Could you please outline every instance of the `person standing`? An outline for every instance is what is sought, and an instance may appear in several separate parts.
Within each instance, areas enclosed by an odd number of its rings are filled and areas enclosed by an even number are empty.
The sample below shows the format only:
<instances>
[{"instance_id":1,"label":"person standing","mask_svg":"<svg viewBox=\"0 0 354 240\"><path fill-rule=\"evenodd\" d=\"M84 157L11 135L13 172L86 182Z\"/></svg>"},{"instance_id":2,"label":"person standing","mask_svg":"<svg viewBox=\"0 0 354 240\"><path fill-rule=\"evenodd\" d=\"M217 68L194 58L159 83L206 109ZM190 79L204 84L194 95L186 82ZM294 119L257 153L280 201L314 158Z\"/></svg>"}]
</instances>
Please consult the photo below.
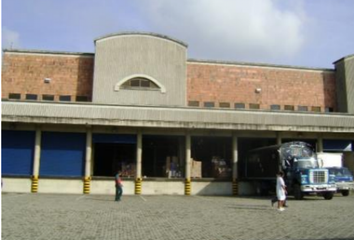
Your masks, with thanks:
<instances>
[{"instance_id":1,"label":"person standing","mask_svg":"<svg viewBox=\"0 0 354 240\"><path fill-rule=\"evenodd\" d=\"M121 173L119 170L115 176L115 189L116 187L115 201L119 201L121 200L122 192L123 194L123 190L122 186L123 188L121 177Z\"/></svg>"},{"instance_id":2,"label":"person standing","mask_svg":"<svg viewBox=\"0 0 354 240\"><path fill-rule=\"evenodd\" d=\"M283 177L284 177L284 173L281 171L279 171L278 175L277 173L277 178L276 191L278 202L278 210L280 211L284 211L284 204L286 197L286 186Z\"/></svg>"}]
</instances>

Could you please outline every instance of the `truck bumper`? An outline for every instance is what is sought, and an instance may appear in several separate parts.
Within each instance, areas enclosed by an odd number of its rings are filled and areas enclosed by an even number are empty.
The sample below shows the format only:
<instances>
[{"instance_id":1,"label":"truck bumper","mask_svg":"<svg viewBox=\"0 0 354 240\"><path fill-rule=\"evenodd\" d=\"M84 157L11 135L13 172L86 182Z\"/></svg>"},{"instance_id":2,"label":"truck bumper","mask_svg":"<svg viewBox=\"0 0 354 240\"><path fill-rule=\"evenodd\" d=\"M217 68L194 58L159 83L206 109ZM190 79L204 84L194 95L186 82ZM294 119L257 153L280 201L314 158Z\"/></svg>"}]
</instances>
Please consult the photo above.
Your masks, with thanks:
<instances>
[{"instance_id":1,"label":"truck bumper","mask_svg":"<svg viewBox=\"0 0 354 240\"><path fill-rule=\"evenodd\" d=\"M354 182L338 182L336 183L337 189L338 191L345 190L353 190L354 188Z\"/></svg>"},{"instance_id":2,"label":"truck bumper","mask_svg":"<svg viewBox=\"0 0 354 240\"><path fill-rule=\"evenodd\" d=\"M304 192L310 193L327 192L336 192L337 190L337 186L334 184L329 184L327 185L305 185L301 186L301 191Z\"/></svg>"}]
</instances>

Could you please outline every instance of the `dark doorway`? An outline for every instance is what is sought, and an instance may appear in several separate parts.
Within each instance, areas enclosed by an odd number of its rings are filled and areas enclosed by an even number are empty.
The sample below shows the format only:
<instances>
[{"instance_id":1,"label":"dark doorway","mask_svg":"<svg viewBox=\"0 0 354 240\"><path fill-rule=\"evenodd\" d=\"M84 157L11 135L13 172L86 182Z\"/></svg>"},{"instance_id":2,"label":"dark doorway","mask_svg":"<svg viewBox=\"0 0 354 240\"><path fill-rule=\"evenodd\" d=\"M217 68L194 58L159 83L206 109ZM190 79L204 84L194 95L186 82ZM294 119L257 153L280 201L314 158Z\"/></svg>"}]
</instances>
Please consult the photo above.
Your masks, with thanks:
<instances>
[{"instance_id":1,"label":"dark doorway","mask_svg":"<svg viewBox=\"0 0 354 240\"><path fill-rule=\"evenodd\" d=\"M245 173L245 163L246 157L249 151L253 149L275 145L276 145L276 139L274 138L239 138L238 141L238 175L240 178L244 177Z\"/></svg>"},{"instance_id":2,"label":"dark doorway","mask_svg":"<svg viewBox=\"0 0 354 240\"><path fill-rule=\"evenodd\" d=\"M232 137L192 137L192 145L191 154L194 162L195 161L201 162L202 174L201 178L230 178L232 174Z\"/></svg>"},{"instance_id":3,"label":"dark doorway","mask_svg":"<svg viewBox=\"0 0 354 240\"><path fill-rule=\"evenodd\" d=\"M150 177L172 177L179 178L184 176L185 156L185 141L184 137L178 136L147 135L143 135L142 166L142 172L143 176Z\"/></svg>"},{"instance_id":4,"label":"dark doorway","mask_svg":"<svg viewBox=\"0 0 354 240\"><path fill-rule=\"evenodd\" d=\"M136 144L112 143L94 143L94 176L114 176L118 170L122 171L122 177L134 177L136 169Z\"/></svg>"}]
</instances>

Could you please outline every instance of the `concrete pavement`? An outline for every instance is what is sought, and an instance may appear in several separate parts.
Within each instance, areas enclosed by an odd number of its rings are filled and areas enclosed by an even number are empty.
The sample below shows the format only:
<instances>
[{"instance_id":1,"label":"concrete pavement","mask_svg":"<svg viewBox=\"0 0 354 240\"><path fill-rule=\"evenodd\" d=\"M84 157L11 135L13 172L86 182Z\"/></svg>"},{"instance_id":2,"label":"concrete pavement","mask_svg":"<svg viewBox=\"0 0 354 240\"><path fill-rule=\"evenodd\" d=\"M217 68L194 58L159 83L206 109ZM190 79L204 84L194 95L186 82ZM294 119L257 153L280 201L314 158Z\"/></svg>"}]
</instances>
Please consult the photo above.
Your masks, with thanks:
<instances>
[{"instance_id":1,"label":"concrete pavement","mask_svg":"<svg viewBox=\"0 0 354 240\"><path fill-rule=\"evenodd\" d=\"M320 239L324 240L337 239L345 240L354 239L354 196L344 197L339 195L329 201L319 197L307 197L304 201L288 200L290 207L283 212L278 212L275 207L271 207L269 198L214 197L206 196L123 196L122 202L113 202L114 196L108 195L70 195L48 194L26 194L2 193L2 239L12 240L27 239L46 240L63 239L111 239L128 240L141 239L147 240L188 239L208 239L212 240L231 239L265 240L272 239L290 239L294 240L313 239Z\"/></svg>"}]
</instances>

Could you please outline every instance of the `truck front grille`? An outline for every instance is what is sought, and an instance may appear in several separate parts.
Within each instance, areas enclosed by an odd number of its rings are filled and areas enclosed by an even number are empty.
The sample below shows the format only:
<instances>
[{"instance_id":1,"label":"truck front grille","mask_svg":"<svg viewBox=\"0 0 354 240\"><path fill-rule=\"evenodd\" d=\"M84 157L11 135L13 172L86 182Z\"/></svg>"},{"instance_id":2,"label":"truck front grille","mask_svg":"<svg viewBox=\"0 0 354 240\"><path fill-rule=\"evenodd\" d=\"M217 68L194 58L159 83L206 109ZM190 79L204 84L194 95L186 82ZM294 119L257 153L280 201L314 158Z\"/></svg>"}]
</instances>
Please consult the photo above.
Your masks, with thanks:
<instances>
[{"instance_id":1,"label":"truck front grille","mask_svg":"<svg viewBox=\"0 0 354 240\"><path fill-rule=\"evenodd\" d=\"M327 171L323 171L321 170L319 171L311 171L310 174L310 183L327 183L328 179L328 175Z\"/></svg>"}]
</instances>

